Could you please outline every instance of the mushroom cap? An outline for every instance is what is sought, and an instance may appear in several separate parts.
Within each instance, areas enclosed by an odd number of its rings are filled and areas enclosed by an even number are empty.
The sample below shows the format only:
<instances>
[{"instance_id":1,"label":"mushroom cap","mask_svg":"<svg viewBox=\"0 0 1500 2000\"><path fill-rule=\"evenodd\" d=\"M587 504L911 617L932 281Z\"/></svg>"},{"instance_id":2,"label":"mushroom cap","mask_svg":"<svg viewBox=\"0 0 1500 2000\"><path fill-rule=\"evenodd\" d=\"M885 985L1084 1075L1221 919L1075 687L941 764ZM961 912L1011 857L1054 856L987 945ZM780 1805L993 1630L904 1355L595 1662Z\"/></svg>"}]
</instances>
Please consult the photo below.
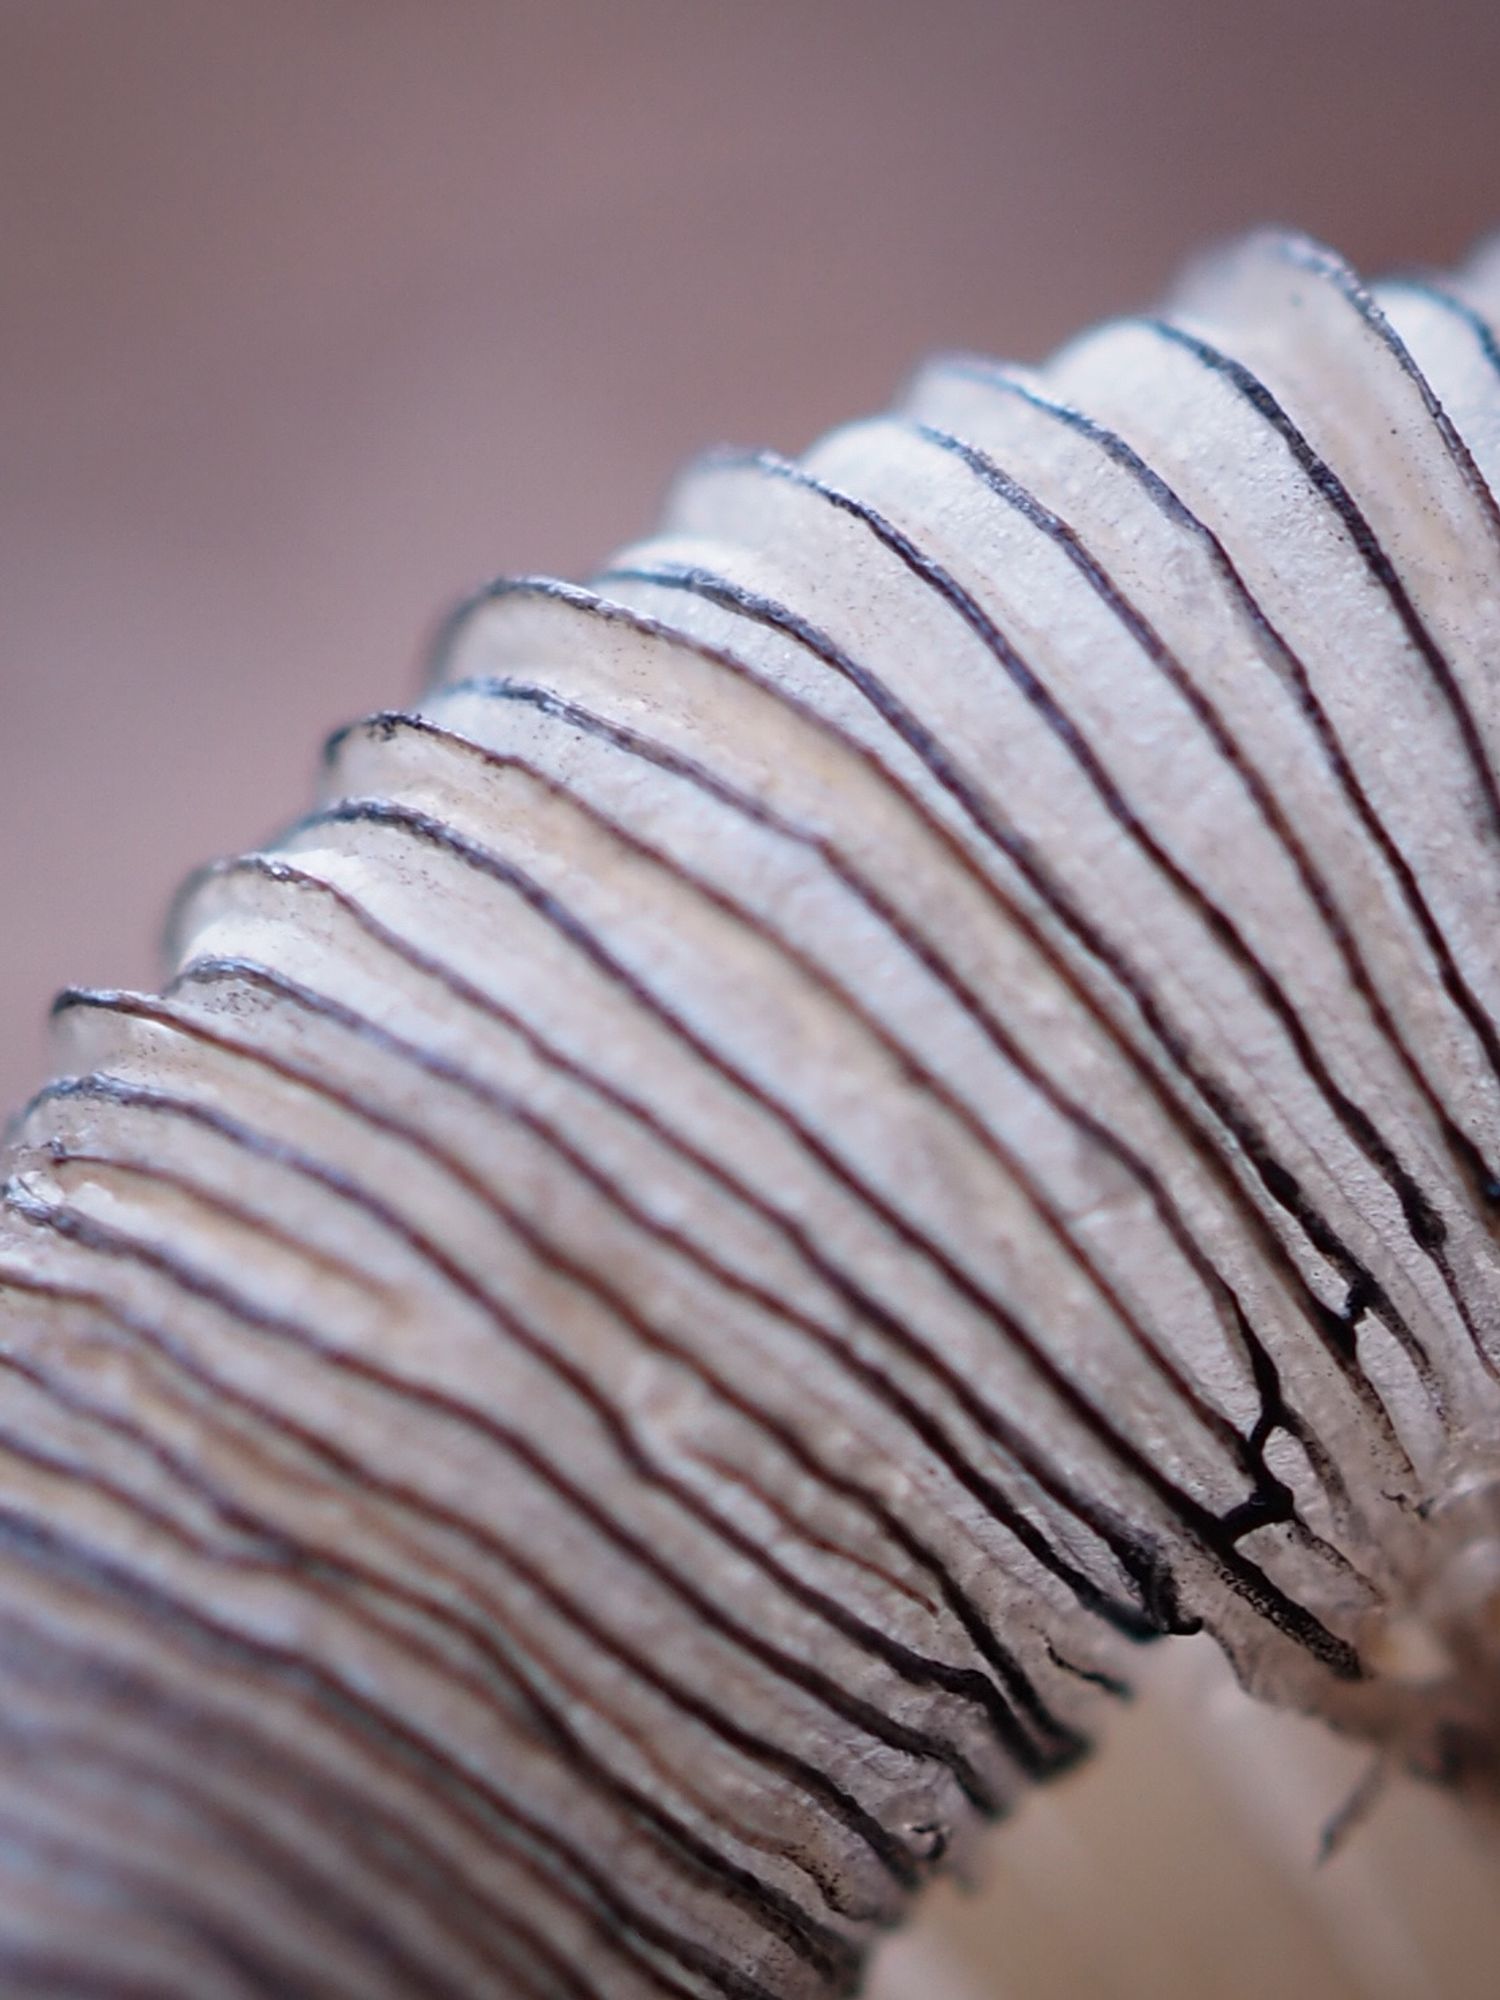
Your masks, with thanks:
<instances>
[{"instance_id":1,"label":"mushroom cap","mask_svg":"<svg viewBox=\"0 0 1500 2000\"><path fill-rule=\"evenodd\" d=\"M584 587L530 578L484 589L445 624L424 698L334 738L322 802L264 850L202 871L178 899L164 993L69 992L57 1008L63 1074L16 1121L0 1223L0 1666L12 1757L0 1770L12 1885L0 1949L18 1984L60 1952L126 1991L685 1996L810 2000L854 1991L867 1946L1028 1787L1076 1766L1141 1642L1208 1629L1245 1685L1484 1801L1500 1746L1500 1320L1493 1219L1500 1188L1500 716L1493 664L1500 627L1500 262L1368 290L1326 249L1261 234L1203 264L1160 316L1110 322L1032 372L959 356L929 364L892 414L833 432L801 459L718 454L684 476L661 528Z\"/></svg>"}]
</instances>

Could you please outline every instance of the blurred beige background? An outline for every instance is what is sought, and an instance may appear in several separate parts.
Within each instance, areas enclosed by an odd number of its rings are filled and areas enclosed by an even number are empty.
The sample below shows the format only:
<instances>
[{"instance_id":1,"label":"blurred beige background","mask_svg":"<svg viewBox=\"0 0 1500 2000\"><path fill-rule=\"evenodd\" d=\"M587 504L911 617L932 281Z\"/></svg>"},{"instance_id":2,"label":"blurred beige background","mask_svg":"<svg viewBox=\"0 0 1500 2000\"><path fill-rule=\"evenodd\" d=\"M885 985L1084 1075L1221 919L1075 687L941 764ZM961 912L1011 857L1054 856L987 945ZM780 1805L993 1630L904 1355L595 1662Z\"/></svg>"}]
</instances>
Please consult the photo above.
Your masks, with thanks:
<instances>
[{"instance_id":1,"label":"blurred beige background","mask_svg":"<svg viewBox=\"0 0 1500 2000\"><path fill-rule=\"evenodd\" d=\"M42 1075L44 1002L60 982L148 979L165 896L190 862L258 839L305 799L321 733L353 712L411 692L421 639L445 601L490 572L536 567L578 573L647 523L673 465L718 439L796 447L828 423L884 400L925 347L954 343L1034 356L1089 316L1148 301L1187 251L1263 218L1300 223L1367 266L1452 259L1500 216L1500 7L1495 0L926 0L37 0L0 0L0 1098L11 1101ZM1500 1988L1494 1936L1454 1919L1492 1900L1431 1801L1399 1798L1354 1855L1311 1877L1315 1832L1358 1769L1287 1724L1271 1731L1178 1676L1105 1761L998 1844L994 1894L891 1973L911 2000L1114 2000L1126 1994L1478 2000ZM1166 1745L1198 1735L1231 1748L1199 1763Z\"/></svg>"}]
</instances>

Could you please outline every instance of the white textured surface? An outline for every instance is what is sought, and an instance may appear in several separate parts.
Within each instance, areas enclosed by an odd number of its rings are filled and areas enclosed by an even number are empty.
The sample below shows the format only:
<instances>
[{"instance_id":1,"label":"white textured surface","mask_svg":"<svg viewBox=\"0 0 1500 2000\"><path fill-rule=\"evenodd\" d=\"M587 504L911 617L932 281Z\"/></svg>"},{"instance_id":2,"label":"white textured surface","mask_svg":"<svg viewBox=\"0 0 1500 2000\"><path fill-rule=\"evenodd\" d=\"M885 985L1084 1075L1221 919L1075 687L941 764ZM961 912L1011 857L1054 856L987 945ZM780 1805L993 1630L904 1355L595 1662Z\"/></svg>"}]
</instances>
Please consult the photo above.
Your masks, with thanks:
<instances>
[{"instance_id":1,"label":"white textured surface","mask_svg":"<svg viewBox=\"0 0 1500 2000\"><path fill-rule=\"evenodd\" d=\"M1487 450L1500 369L1475 312L1431 289L1404 346L1350 271L1302 239L1258 236L1190 277L1167 319L1111 323L1031 377L963 359L933 365L896 416L834 432L796 465L767 454L708 460L679 483L660 535L619 555L588 590L533 580L481 592L444 629L424 707L356 725L330 746L324 802L266 851L196 877L175 912L176 976L163 996L75 993L62 1009L62 1078L19 1121L0 1226L8 1341L0 1380L0 1543L10 1714L0 1805L16 1859L0 1954L19 1992L66 1953L134 1990L791 1999L852 1991L864 1947L1034 1782L1075 1764L1135 1640L1210 1629L1247 1683L1480 1796L1494 1791L1500 1586L1500 977L1492 944L1500 917L1500 515L1441 389ZM1015 1879L1066 1926L1075 1979L1129 1979L1108 1851L1038 1803ZM1255 1900L1284 1945L1363 1983L1420 1979L1426 1943L1346 1872L1316 1908ZM1236 1908L1197 1868L1180 1929L1140 1933L1145 1981L1221 1960ZM1231 1756L1203 1782L1244 1785L1242 1859L1272 1879L1306 1804ZM107 1938L73 1922L68 1880L122 1912ZM1192 1798L1198 1764L1173 1751L1148 1769Z\"/></svg>"}]
</instances>

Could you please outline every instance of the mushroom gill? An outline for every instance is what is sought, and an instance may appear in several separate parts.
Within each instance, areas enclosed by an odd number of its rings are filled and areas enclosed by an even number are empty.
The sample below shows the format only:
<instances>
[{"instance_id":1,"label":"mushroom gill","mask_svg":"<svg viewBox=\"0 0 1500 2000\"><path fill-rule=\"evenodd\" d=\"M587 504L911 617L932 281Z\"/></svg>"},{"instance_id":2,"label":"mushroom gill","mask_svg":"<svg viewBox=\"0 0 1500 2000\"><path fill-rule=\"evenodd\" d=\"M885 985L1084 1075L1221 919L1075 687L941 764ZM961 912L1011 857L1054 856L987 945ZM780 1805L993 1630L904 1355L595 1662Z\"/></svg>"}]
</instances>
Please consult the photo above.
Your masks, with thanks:
<instances>
[{"instance_id":1,"label":"mushroom gill","mask_svg":"<svg viewBox=\"0 0 1500 2000\"><path fill-rule=\"evenodd\" d=\"M0 1225L0 1968L6 1993L811 2000L855 1991L868 1944L1030 1784L1076 1765L1142 1641L1208 1629L1246 1686L1490 1807L1500 1760L1500 953L1500 347L1500 256L1449 280L1375 287L1304 239L1265 235L1205 264L1161 316L1112 322L1031 373L961 357L930 364L892 415L834 432L802 459L718 455L683 479L662 529L583 587L527 578L484 589L446 623L424 700L335 737L323 803L266 850L204 870L178 901L164 992L68 992L57 1005L63 1074L15 1122Z\"/></svg>"}]
</instances>

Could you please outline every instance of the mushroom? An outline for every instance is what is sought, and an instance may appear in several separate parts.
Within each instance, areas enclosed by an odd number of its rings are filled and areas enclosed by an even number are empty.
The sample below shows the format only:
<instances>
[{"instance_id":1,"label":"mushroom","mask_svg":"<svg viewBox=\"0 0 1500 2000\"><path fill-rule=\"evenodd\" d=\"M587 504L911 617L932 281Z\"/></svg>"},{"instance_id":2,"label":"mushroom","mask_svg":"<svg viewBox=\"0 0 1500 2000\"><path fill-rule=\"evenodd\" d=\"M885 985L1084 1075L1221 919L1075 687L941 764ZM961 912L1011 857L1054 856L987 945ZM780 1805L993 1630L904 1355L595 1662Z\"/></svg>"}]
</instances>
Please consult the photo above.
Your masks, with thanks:
<instances>
[{"instance_id":1,"label":"mushroom","mask_svg":"<svg viewBox=\"0 0 1500 2000\"><path fill-rule=\"evenodd\" d=\"M484 589L446 622L424 700L335 736L323 802L268 849L200 872L177 902L164 992L70 991L56 1005L63 1073L15 1121L0 1221L0 1960L6 1993L814 2000L855 1991L868 1946L1031 1785L1077 1765L1143 1641L1208 1629L1254 1694L1312 1714L1492 1812L1500 1757L1500 956L1500 513L1500 254L1450 280L1365 287L1326 249L1274 234L1227 249L1188 277L1165 316L1111 322L1031 373L961 356L931 363L894 414L832 433L802 459L720 454L686 475L661 530L584 587L530 578Z\"/></svg>"}]
</instances>

